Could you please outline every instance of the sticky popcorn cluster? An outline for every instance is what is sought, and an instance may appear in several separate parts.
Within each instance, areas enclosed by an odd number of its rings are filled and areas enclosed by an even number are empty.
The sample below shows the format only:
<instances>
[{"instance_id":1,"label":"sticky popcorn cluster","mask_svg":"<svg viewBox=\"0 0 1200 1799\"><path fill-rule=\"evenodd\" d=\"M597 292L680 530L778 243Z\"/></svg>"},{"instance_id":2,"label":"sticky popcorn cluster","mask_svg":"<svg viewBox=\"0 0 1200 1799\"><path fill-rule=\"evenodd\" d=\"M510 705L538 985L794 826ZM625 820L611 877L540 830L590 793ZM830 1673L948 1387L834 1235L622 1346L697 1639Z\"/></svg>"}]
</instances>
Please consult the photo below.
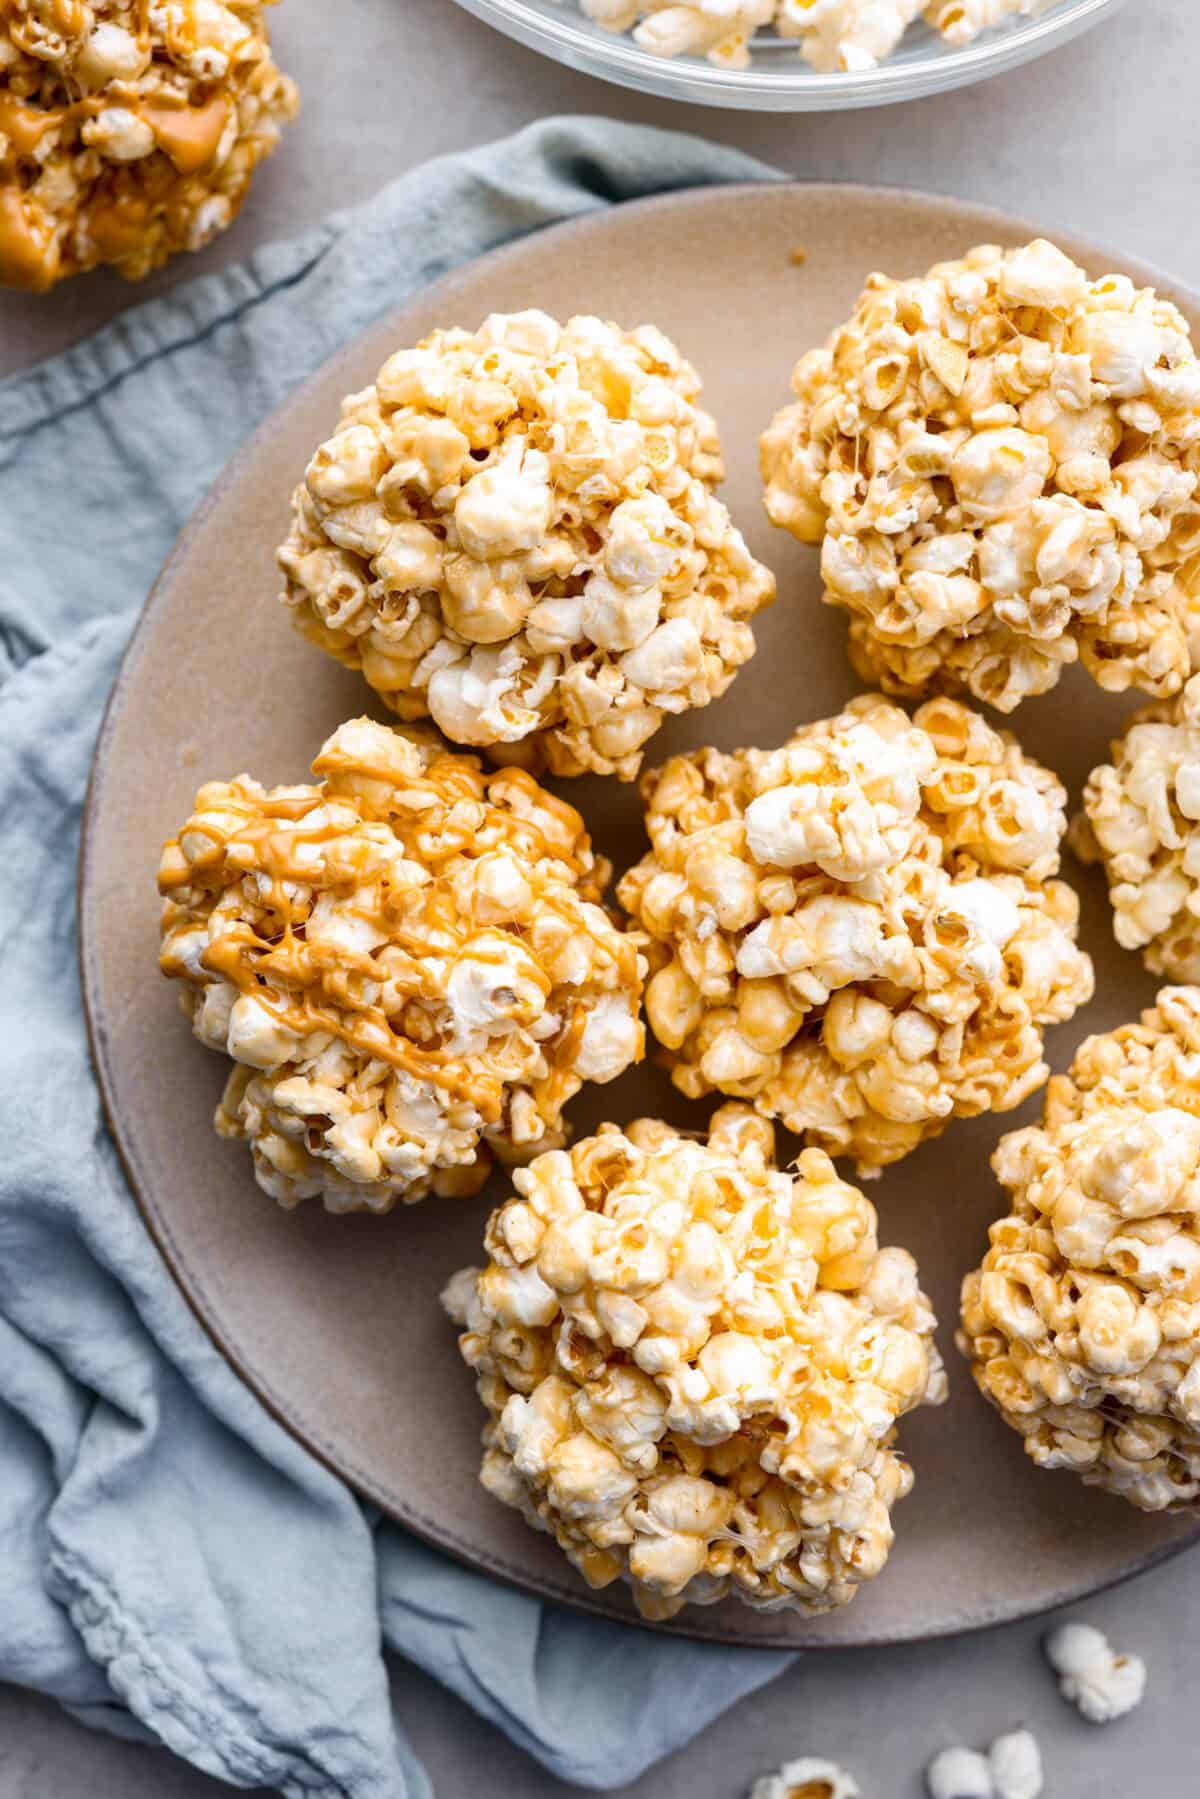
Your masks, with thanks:
<instances>
[{"instance_id":1,"label":"sticky popcorn cluster","mask_svg":"<svg viewBox=\"0 0 1200 1799\"><path fill-rule=\"evenodd\" d=\"M1093 280L1050 243L1039 239L1017 250L983 246L912 281L872 275L850 320L794 367L795 402L778 414L761 441L761 462L771 520L820 550L826 601L849 611L851 660L863 678L903 696L962 688L1003 711L1056 685L1065 667L1079 659L1102 688L1169 696L1183 687L1200 635L1200 369L1184 318L1171 303L1115 274Z\"/></svg>"},{"instance_id":2,"label":"sticky popcorn cluster","mask_svg":"<svg viewBox=\"0 0 1200 1799\"><path fill-rule=\"evenodd\" d=\"M318 784L266 789L248 776L201 787L191 819L163 851L158 885L163 895L161 968L179 982L197 1037L235 1062L216 1120L218 1132L250 1142L258 1183L286 1207L322 1193L328 1210L386 1210L399 1201L475 1192L496 1154L504 1162L525 1160L564 1141L563 1106L587 1080L610 1081L642 1055L640 1004L644 963L600 903L608 867L594 856L578 813L516 769L484 775L475 759L447 753L429 734L406 734L359 718L334 732L312 766Z\"/></svg>"},{"instance_id":3,"label":"sticky popcorn cluster","mask_svg":"<svg viewBox=\"0 0 1200 1799\"><path fill-rule=\"evenodd\" d=\"M265 14L270 0L8 0L0 9L0 283L37 291L104 262L133 280L144 276L179 251L198 249L231 223L243 200L257 163L275 148L283 125L298 111L297 91L272 61Z\"/></svg>"},{"instance_id":4,"label":"sticky popcorn cluster","mask_svg":"<svg viewBox=\"0 0 1200 1799\"><path fill-rule=\"evenodd\" d=\"M761 29L796 41L806 61L823 73L866 71L891 56L914 21L923 17L951 46L966 46L984 31L1016 17L1029 17L1045 9L1053 0L579 0L584 15L614 33L629 31L641 47L662 56L693 55L736 69L750 65L753 36Z\"/></svg>"},{"instance_id":5,"label":"sticky popcorn cluster","mask_svg":"<svg viewBox=\"0 0 1200 1799\"><path fill-rule=\"evenodd\" d=\"M1067 1076L1054 1077L1047 1090L1043 1123L1003 1138L992 1165L1012 1196L1012 1211L992 1227L985 1261L963 1282L960 1344L982 1393L1024 1439L1027 1454L1042 1468L1067 1469L1151 1512L1194 1502L1200 1490L1200 988L1167 987L1139 1022L1084 1042Z\"/></svg>"},{"instance_id":6,"label":"sticky popcorn cluster","mask_svg":"<svg viewBox=\"0 0 1200 1799\"><path fill-rule=\"evenodd\" d=\"M934 1320L907 1251L877 1247L875 1210L819 1150L806 1150L789 1173L775 1170L773 1131L743 1106L718 1110L706 1144L652 1120L602 1129L570 1150L545 1154L512 1177L517 1194L489 1220L486 1268L461 1270L443 1295L488 1413L482 1479L489 1490L554 1537L591 1586L626 1579L643 1614L655 1620L732 1595L756 1608L822 1611L846 1603L884 1564L892 1540L891 1507L911 1489L912 1473L893 1448L897 1420L913 1407L944 1398L944 1376L933 1340Z\"/></svg>"},{"instance_id":7,"label":"sticky popcorn cluster","mask_svg":"<svg viewBox=\"0 0 1200 1799\"><path fill-rule=\"evenodd\" d=\"M1101 860L1107 875L1117 941L1123 948L1141 951L1151 972L1181 982L1200 982L1200 678L1197 674L1176 699L1138 712L1112 747L1112 761L1093 770L1084 794L1084 814L1072 825L1072 844L1085 860Z\"/></svg>"},{"instance_id":8,"label":"sticky popcorn cluster","mask_svg":"<svg viewBox=\"0 0 1200 1799\"><path fill-rule=\"evenodd\" d=\"M725 755L711 748L674 758L642 781L651 851L619 882L618 897L650 940L646 1014L677 1086L691 1098L717 1091L742 1099L832 1155L852 1155L864 1177L897 1160L956 1117L1013 1108L1046 1079L1042 1027L1068 1018L1092 995L1092 965L1076 944L1078 899L1055 875L1065 823L1065 793L1056 779L967 707L950 699L928 702L914 717L877 695L858 698L835 718L803 727L781 749Z\"/></svg>"},{"instance_id":9,"label":"sticky popcorn cluster","mask_svg":"<svg viewBox=\"0 0 1200 1799\"><path fill-rule=\"evenodd\" d=\"M477 333L446 329L388 358L371 387L345 400L339 429L316 453L294 498L292 531L279 556L293 620L306 637L363 675L390 708L406 720L430 716L449 739L558 774L637 774L644 746L666 717L717 698L754 650L749 618L774 597L774 578L754 560L713 489L724 474L715 424L698 406L699 380L665 336L648 326L627 334L593 317L578 317L561 326L540 311L490 317Z\"/></svg>"}]
</instances>

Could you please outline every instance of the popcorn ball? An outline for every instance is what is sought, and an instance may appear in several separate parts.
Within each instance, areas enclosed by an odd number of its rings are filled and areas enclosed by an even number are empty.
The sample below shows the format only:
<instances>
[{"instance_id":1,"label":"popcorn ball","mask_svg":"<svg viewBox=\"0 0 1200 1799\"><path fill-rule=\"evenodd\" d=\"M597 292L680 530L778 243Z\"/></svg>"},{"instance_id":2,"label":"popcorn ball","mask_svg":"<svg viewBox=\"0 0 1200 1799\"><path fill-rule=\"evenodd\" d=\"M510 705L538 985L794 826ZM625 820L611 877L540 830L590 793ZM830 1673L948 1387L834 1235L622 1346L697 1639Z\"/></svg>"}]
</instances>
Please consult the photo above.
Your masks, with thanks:
<instances>
[{"instance_id":1,"label":"popcorn ball","mask_svg":"<svg viewBox=\"0 0 1200 1799\"><path fill-rule=\"evenodd\" d=\"M999 1144L992 1165L1012 1196L1012 1211L992 1227L985 1261L963 1282L960 1344L982 1393L1024 1438L1026 1452L1039 1467L1068 1469L1150 1512L1185 1506L1200 1498L1200 987L1166 987L1139 1022L1084 1042L1069 1073L1049 1082L1042 1125L1010 1134Z\"/></svg>"},{"instance_id":2,"label":"popcorn ball","mask_svg":"<svg viewBox=\"0 0 1200 1799\"><path fill-rule=\"evenodd\" d=\"M1084 794L1084 815L1073 825L1072 844L1084 860L1102 860L1108 880L1116 938L1121 947L1143 951L1146 966L1154 973L1182 982L1200 982L1200 678L1197 674L1175 700L1152 706L1137 714L1112 747L1112 762L1093 770Z\"/></svg>"},{"instance_id":3,"label":"popcorn ball","mask_svg":"<svg viewBox=\"0 0 1200 1799\"><path fill-rule=\"evenodd\" d=\"M142 278L178 251L198 249L231 223L245 197L254 167L276 147L281 128L298 110L297 90L272 61L263 0L6 0L0 7L0 283L41 292L63 278L107 262L129 279Z\"/></svg>"},{"instance_id":4,"label":"popcorn ball","mask_svg":"<svg viewBox=\"0 0 1200 1799\"><path fill-rule=\"evenodd\" d=\"M579 0L584 14L601 27L616 32L630 31L639 46L660 56L702 55L714 63L734 68L746 68L751 60L751 39L760 28L797 41L804 57L818 71L830 73L868 70L891 55L914 20L922 17L953 46L966 46L985 30L1014 18L1033 16L1053 0L882 0Z\"/></svg>"},{"instance_id":5,"label":"popcorn ball","mask_svg":"<svg viewBox=\"0 0 1200 1799\"><path fill-rule=\"evenodd\" d=\"M266 789L247 775L201 787L192 818L164 849L158 881L163 896L161 968L178 981L197 1037L235 1062L215 1119L218 1133L250 1142L258 1184L287 1208L321 1193L329 1211L386 1211L396 1202L475 1192L495 1155L505 1162L523 1161L564 1142L563 1106L586 1081L609 1082L642 1056L640 1001L645 962L600 904L609 867L593 855L580 815L517 769L485 774L474 759L450 753L426 734L396 732L363 718L346 723L326 742L313 765L318 784Z\"/></svg>"},{"instance_id":6,"label":"popcorn ball","mask_svg":"<svg viewBox=\"0 0 1200 1799\"><path fill-rule=\"evenodd\" d=\"M913 281L872 275L850 321L796 364L792 384L798 399L778 414L761 441L761 461L769 517L803 542L820 546L825 601L850 613L850 656L860 676L892 693L912 696L962 688L1003 711L1056 685L1065 666L1079 659L1105 690L1140 688L1160 698L1178 692L1189 672L1189 637L1200 623L1200 369L1184 319L1172 304L1114 274L1093 281L1052 244L1040 239L1014 251L986 245Z\"/></svg>"},{"instance_id":7,"label":"popcorn ball","mask_svg":"<svg viewBox=\"0 0 1200 1799\"><path fill-rule=\"evenodd\" d=\"M950 1118L1013 1108L1046 1079L1042 1026L1067 1019L1092 995L1091 963L1076 945L1078 899L1055 875L1065 823L1065 794L1057 779L967 707L950 699L928 702L913 718L877 694L856 699L835 718L804 726L780 750L705 751L675 757L642 781L651 851L621 881L617 896L650 939L646 1013L677 1087L693 1099L715 1091L752 1101L757 1110L834 1155L852 1155L867 1177L942 1131Z\"/></svg>"},{"instance_id":8,"label":"popcorn ball","mask_svg":"<svg viewBox=\"0 0 1200 1799\"><path fill-rule=\"evenodd\" d=\"M701 383L670 342L650 326L626 334L596 318L578 317L561 326L541 312L489 316L479 331L444 330L388 358L371 387L346 399L337 431L316 453L294 498L292 530L278 558L288 580L284 600L303 635L365 677L391 710L408 720L430 716L451 741L491 750L494 760L548 766L555 774L637 774L645 742L667 717L722 695L755 646L748 620L774 597L773 576L753 559L712 487L724 474L715 424L697 405Z\"/></svg>"},{"instance_id":9,"label":"popcorn ball","mask_svg":"<svg viewBox=\"0 0 1200 1799\"><path fill-rule=\"evenodd\" d=\"M486 1231L487 1267L456 1274L443 1296L488 1414L481 1479L488 1490L553 1536L592 1587L626 1579L642 1614L655 1621L732 1595L761 1610L825 1611L845 1603L884 1566L892 1540L891 1507L911 1489L913 1474L894 1448L897 1420L913 1407L945 1398L945 1379L933 1338L935 1322L908 1252L877 1246L875 1210L819 1150L806 1150L788 1172L775 1170L773 1130L735 1104L715 1113L707 1144L650 1119L621 1130L610 1123L569 1150L547 1153L512 1177L518 1194L494 1213Z\"/></svg>"}]
</instances>

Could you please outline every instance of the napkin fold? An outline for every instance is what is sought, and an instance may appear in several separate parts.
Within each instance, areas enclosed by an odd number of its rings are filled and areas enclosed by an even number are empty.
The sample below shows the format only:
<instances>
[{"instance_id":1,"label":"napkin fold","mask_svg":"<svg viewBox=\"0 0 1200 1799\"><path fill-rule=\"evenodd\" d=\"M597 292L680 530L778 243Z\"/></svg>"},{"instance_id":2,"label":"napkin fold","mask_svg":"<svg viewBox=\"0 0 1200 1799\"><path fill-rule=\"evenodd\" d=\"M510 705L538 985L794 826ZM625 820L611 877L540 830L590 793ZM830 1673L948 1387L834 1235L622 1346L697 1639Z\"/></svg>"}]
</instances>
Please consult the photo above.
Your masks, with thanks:
<instances>
[{"instance_id":1,"label":"napkin fold","mask_svg":"<svg viewBox=\"0 0 1200 1799\"><path fill-rule=\"evenodd\" d=\"M224 1781L323 1799L427 1799L432 1788L392 1717L384 1649L428 1670L565 1780L600 1787L625 1783L788 1664L789 1656L675 1641L558 1609L458 1565L368 1510L279 1426L225 1364L181 1297L141 1222L108 1137L86 1044L76 964L75 879L80 816L100 714L143 597L180 526L248 432L299 382L372 321L443 271L521 233L657 191L774 174L746 157L688 138L602 120L548 120L498 145L428 164L311 233L135 309L71 352L0 385L0 1077L5 1133L0 1169L0 1678L54 1696L83 1722L168 1747Z\"/></svg>"}]
</instances>

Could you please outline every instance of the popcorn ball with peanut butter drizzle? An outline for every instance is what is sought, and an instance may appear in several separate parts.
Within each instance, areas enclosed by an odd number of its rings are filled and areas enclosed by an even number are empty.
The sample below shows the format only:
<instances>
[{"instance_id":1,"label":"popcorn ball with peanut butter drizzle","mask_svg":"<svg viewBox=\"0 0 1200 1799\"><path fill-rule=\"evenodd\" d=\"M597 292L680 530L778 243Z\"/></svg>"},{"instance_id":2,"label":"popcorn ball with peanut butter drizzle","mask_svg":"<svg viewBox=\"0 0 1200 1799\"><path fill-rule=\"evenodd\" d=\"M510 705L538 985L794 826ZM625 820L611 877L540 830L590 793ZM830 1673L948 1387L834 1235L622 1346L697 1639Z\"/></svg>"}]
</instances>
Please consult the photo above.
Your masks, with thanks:
<instances>
[{"instance_id":1,"label":"popcorn ball with peanut butter drizzle","mask_svg":"<svg viewBox=\"0 0 1200 1799\"><path fill-rule=\"evenodd\" d=\"M986 245L913 281L872 275L850 320L794 367L795 402L779 413L761 441L761 460L769 517L803 542L820 546L825 601L849 611L851 660L863 679L901 696L962 689L1006 712L1051 687L1077 658L1105 690L1138 688L1161 698L1179 691L1190 669L1189 636L1200 636L1200 369L1185 320L1173 304L1115 274L1093 280L1051 244L1039 239L1015 251Z\"/></svg>"},{"instance_id":2,"label":"popcorn ball with peanut butter drizzle","mask_svg":"<svg viewBox=\"0 0 1200 1799\"><path fill-rule=\"evenodd\" d=\"M753 558L712 489L723 473L716 427L698 405L700 380L662 333L647 326L628 334L596 318L578 317L561 326L541 312L489 316L478 332L443 330L387 359L372 386L345 400L338 430L316 452L294 497L292 531L279 555L293 620L305 637L363 675L390 708L407 720L430 716L451 741L489 750L494 758L570 776L588 771L634 778L647 740L667 718L723 694L755 646L748 620L775 595L773 577Z\"/></svg>"},{"instance_id":3,"label":"popcorn ball with peanut butter drizzle","mask_svg":"<svg viewBox=\"0 0 1200 1799\"><path fill-rule=\"evenodd\" d=\"M831 719L804 726L777 751L706 749L673 758L642 781L651 851L620 882L618 897L650 940L646 1012L676 1086L693 1099L715 1091L742 1099L831 1154L853 1156L861 1177L875 1174L959 1117L1016 1107L1047 1078L1042 1027L1068 1018L1092 995L1092 964L1076 945L1078 898L1055 874L1065 823L1065 794L1055 777L965 705L947 699L928 702L913 718L878 695L867 695Z\"/></svg>"},{"instance_id":4,"label":"popcorn ball with peanut butter drizzle","mask_svg":"<svg viewBox=\"0 0 1200 1799\"><path fill-rule=\"evenodd\" d=\"M215 1120L220 1134L250 1142L258 1184L286 1207L321 1194L329 1211L388 1210L395 1202L475 1192L493 1161L520 1162L564 1142L563 1106L586 1081L611 1081L643 1054L639 1012L645 961L600 904L608 866L593 855L580 815L515 768L485 775L475 759L447 752L429 733L403 732L360 718L340 726L312 765L318 784L266 789L248 776L201 787L191 819L162 852L162 970L178 981L197 1037L235 1062Z\"/></svg>"},{"instance_id":5,"label":"popcorn ball with peanut butter drizzle","mask_svg":"<svg viewBox=\"0 0 1200 1799\"><path fill-rule=\"evenodd\" d=\"M1141 951L1151 972L1181 982L1200 982L1200 673L1173 699L1137 712L1112 747L1112 761L1093 770L1084 793L1084 813L1072 823L1072 845L1085 861L1102 861L1107 876L1117 941L1124 948Z\"/></svg>"},{"instance_id":6,"label":"popcorn ball with peanut butter drizzle","mask_svg":"<svg viewBox=\"0 0 1200 1799\"><path fill-rule=\"evenodd\" d=\"M592 1587L627 1580L642 1615L655 1620L732 1595L757 1609L820 1612L845 1604L885 1563L892 1541L891 1508L912 1487L912 1472L894 1448L897 1421L914 1407L946 1397L932 1314L907 1251L878 1247L875 1210L819 1150L806 1150L786 1173L775 1168L773 1129L744 1106L729 1105L714 1114L707 1143L653 1120L606 1126L568 1151L547 1153L512 1177L517 1194L493 1214L486 1232L487 1267L460 1271L443 1295L488 1414L481 1478L485 1487L555 1539Z\"/></svg>"},{"instance_id":7,"label":"popcorn ball with peanut butter drizzle","mask_svg":"<svg viewBox=\"0 0 1200 1799\"><path fill-rule=\"evenodd\" d=\"M198 249L231 223L244 198L256 164L276 147L281 127L297 113L297 91L272 61L265 15L270 0L0 0L0 283L36 291L100 264L111 264L126 278L140 279L179 251Z\"/></svg>"},{"instance_id":8,"label":"popcorn ball with peanut butter drizzle","mask_svg":"<svg viewBox=\"0 0 1200 1799\"><path fill-rule=\"evenodd\" d=\"M1011 1195L1013 1209L990 1230L991 1248L963 1284L960 1344L981 1392L1023 1438L1027 1455L1041 1468L1069 1470L1151 1512L1200 1502L1200 987L1164 987L1139 1022L1084 1041L1068 1074L1050 1080L1041 1124L1003 1138L992 1165Z\"/></svg>"}]
</instances>

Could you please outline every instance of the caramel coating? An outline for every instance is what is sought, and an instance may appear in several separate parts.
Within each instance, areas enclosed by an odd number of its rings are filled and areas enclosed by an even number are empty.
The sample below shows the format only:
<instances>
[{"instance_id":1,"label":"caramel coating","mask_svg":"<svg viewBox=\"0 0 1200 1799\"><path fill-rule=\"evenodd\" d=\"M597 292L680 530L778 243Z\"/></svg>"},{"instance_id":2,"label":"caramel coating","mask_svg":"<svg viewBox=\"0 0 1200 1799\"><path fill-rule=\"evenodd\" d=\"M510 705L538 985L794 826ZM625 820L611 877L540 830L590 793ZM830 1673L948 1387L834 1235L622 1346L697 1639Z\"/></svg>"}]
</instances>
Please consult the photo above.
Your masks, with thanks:
<instances>
[{"instance_id":1,"label":"caramel coating","mask_svg":"<svg viewBox=\"0 0 1200 1799\"><path fill-rule=\"evenodd\" d=\"M600 904L609 866L594 856L579 814L516 769L485 775L475 759L448 753L432 732L406 734L359 718L340 727L312 765L319 784L266 789L247 775L201 787L193 815L161 856L162 972L177 980L197 1037L236 1062L215 1120L219 1133L250 1142L258 1184L286 1207L322 1193L328 1210L387 1210L398 1200L473 1192L484 1182L493 1158L522 1161L566 1140L561 1109L586 1080L610 1081L643 1054L640 1003L645 962Z\"/></svg>"},{"instance_id":2,"label":"caramel coating","mask_svg":"<svg viewBox=\"0 0 1200 1799\"><path fill-rule=\"evenodd\" d=\"M1053 687L1076 659L1109 692L1135 687L1161 698L1177 692L1187 677L1200 583L1200 369L1183 316L1171 303L1115 274L1091 279L1052 244L1039 239L1017 250L983 246L912 281L872 275L850 319L793 370L794 403L780 411L761 441L761 463L769 517L803 542L819 546L826 602L848 610L850 659L865 681L906 697L963 689L1004 712Z\"/></svg>"},{"instance_id":3,"label":"caramel coating","mask_svg":"<svg viewBox=\"0 0 1200 1799\"><path fill-rule=\"evenodd\" d=\"M264 10L275 0L5 0L0 6L0 284L42 292L64 278L107 263L128 279L141 279L178 251L198 249L232 222L244 198L255 167L277 144L281 128L298 110L297 90L272 62Z\"/></svg>"},{"instance_id":4,"label":"caramel coating","mask_svg":"<svg viewBox=\"0 0 1200 1799\"><path fill-rule=\"evenodd\" d=\"M960 1347L983 1394L1023 1438L1027 1455L1041 1468L1069 1470L1151 1512L1193 1504L1200 1491L1200 987L1165 987L1138 1023L1084 1041L1067 1076L1055 1076L1047 1087L1042 1124L1004 1137L992 1165L1012 1197L1012 1211L992 1227L984 1263L963 1282Z\"/></svg>"},{"instance_id":5,"label":"caramel coating","mask_svg":"<svg viewBox=\"0 0 1200 1799\"><path fill-rule=\"evenodd\" d=\"M943 1130L950 1118L1016 1107L1047 1078L1042 1027L1068 1018L1092 995L1091 963L1075 944L1079 905L1071 888L1054 879L1065 822L1065 792L1052 774L1024 756L1014 740L956 701L931 701L912 718L877 694L857 699L835 718L802 727L779 751L696 751L645 775L642 788L651 850L620 882L617 896L650 940L646 1013L675 1085L693 1099L714 1091L739 1097L833 1155L853 1155L860 1177L870 1176Z\"/></svg>"},{"instance_id":6,"label":"caramel coating","mask_svg":"<svg viewBox=\"0 0 1200 1799\"><path fill-rule=\"evenodd\" d=\"M431 718L451 741L487 749L494 759L570 776L588 771L633 779L645 744L666 718L719 697L755 648L748 620L774 597L774 579L752 556L712 488L724 475L715 424L698 406L700 381L672 344L651 326L627 333L594 317L576 317L564 325L533 311L489 317L477 332L444 330L388 358L371 387L344 400L339 428L316 452L294 497L292 531L279 556L294 624L309 640L362 674L389 707L405 719Z\"/></svg>"},{"instance_id":7,"label":"caramel coating","mask_svg":"<svg viewBox=\"0 0 1200 1799\"><path fill-rule=\"evenodd\" d=\"M933 1339L935 1321L907 1251L878 1248L875 1210L819 1150L804 1151L791 1172L774 1168L774 1131L743 1106L718 1110L705 1144L653 1119L602 1130L567 1151L545 1154L512 1177L517 1194L494 1213L486 1230L488 1266L457 1273L443 1296L489 1416L481 1478L486 1488L552 1535L592 1587L626 1579L642 1614L653 1620L733 1595L756 1609L821 1612L846 1603L884 1565L892 1540L891 1507L912 1488L912 1473L894 1449L897 1419L918 1405L941 1403L946 1381Z\"/></svg>"}]
</instances>

